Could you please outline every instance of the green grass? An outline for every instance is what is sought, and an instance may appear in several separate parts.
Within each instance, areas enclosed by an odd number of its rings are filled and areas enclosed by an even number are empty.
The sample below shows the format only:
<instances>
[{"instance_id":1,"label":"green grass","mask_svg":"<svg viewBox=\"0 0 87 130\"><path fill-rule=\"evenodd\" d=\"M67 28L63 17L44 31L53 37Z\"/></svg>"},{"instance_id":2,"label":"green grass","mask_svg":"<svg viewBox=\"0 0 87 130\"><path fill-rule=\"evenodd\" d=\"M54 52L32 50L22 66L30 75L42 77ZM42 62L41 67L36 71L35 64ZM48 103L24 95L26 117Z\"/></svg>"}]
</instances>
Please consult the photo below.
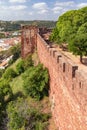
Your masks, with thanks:
<instances>
[{"instance_id":1,"label":"green grass","mask_svg":"<svg viewBox=\"0 0 87 130\"><path fill-rule=\"evenodd\" d=\"M23 93L24 95L23 89L22 85L23 87L23 83L22 74L13 79L10 83L13 93L14 94L18 93L19 92ZM15 70L16 72L16 65L20 62L21 58L20 57L17 61L12 64L9 68L11 68Z\"/></svg>"}]
</instances>

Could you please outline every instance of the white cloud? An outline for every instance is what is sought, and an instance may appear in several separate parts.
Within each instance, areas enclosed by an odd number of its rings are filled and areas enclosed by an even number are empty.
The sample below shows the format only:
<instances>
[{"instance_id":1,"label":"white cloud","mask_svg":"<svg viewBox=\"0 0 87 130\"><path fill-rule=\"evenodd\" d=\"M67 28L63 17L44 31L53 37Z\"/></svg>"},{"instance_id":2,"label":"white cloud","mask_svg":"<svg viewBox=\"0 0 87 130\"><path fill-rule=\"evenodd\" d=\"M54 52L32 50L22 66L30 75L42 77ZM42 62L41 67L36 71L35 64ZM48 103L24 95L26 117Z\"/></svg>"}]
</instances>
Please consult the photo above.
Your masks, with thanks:
<instances>
[{"instance_id":1,"label":"white cloud","mask_svg":"<svg viewBox=\"0 0 87 130\"><path fill-rule=\"evenodd\" d=\"M48 12L47 10L42 10L37 12L39 13L37 14L44 14Z\"/></svg>"},{"instance_id":2,"label":"white cloud","mask_svg":"<svg viewBox=\"0 0 87 130\"><path fill-rule=\"evenodd\" d=\"M38 13L36 14L44 14L48 12L48 7L46 3L44 2L39 2L41 3L37 3L33 4L32 8L33 6L33 9L36 9L34 11Z\"/></svg>"},{"instance_id":3,"label":"white cloud","mask_svg":"<svg viewBox=\"0 0 87 130\"><path fill-rule=\"evenodd\" d=\"M65 2L56 2L54 5L53 9L52 10L54 14L61 14L67 11L68 10L73 9L74 6L75 8L75 2L73 1L69 1Z\"/></svg>"},{"instance_id":4,"label":"white cloud","mask_svg":"<svg viewBox=\"0 0 87 130\"><path fill-rule=\"evenodd\" d=\"M43 9L47 9L47 4L45 2L41 2L39 3L35 3L32 7L35 9L42 10Z\"/></svg>"},{"instance_id":5,"label":"white cloud","mask_svg":"<svg viewBox=\"0 0 87 130\"><path fill-rule=\"evenodd\" d=\"M23 5L18 5L16 6L1 6L0 8L4 11L8 10L9 12L14 10L17 11L15 10L19 11L17 10L23 10L27 8L27 6Z\"/></svg>"},{"instance_id":6,"label":"white cloud","mask_svg":"<svg viewBox=\"0 0 87 130\"><path fill-rule=\"evenodd\" d=\"M73 1L69 1L67 2L57 2L56 1L55 6L62 6L63 7L72 6L76 3Z\"/></svg>"},{"instance_id":7,"label":"white cloud","mask_svg":"<svg viewBox=\"0 0 87 130\"><path fill-rule=\"evenodd\" d=\"M49 2L39 2L35 3L34 0L0 0L0 19L9 20L16 20L20 19L25 20L30 20L34 19L35 20L39 19L40 21L40 19L44 20L42 19L49 20L47 19L54 20L55 20L61 15L65 12L69 10L83 8L81 7L87 6L87 2L84 2L85 1L87 0L83 0L83 3L78 0L77 1L73 0L65 0L67 1L61 0L54 0L53 2L47 1ZM62 1L64 1L63 3ZM33 6L32 4L33 2ZM56 1L58 2L55 2ZM27 4L29 5L26 5Z\"/></svg>"},{"instance_id":8,"label":"white cloud","mask_svg":"<svg viewBox=\"0 0 87 130\"><path fill-rule=\"evenodd\" d=\"M9 6L9 9L14 10L23 10L27 8L27 6L23 5L19 5L15 6Z\"/></svg>"},{"instance_id":9,"label":"white cloud","mask_svg":"<svg viewBox=\"0 0 87 130\"><path fill-rule=\"evenodd\" d=\"M56 7L58 6L55 7L51 10L55 13L61 12L60 11L64 8L62 7Z\"/></svg>"},{"instance_id":10,"label":"white cloud","mask_svg":"<svg viewBox=\"0 0 87 130\"><path fill-rule=\"evenodd\" d=\"M25 0L9 0L9 2L14 3L25 3L27 1Z\"/></svg>"},{"instance_id":11,"label":"white cloud","mask_svg":"<svg viewBox=\"0 0 87 130\"><path fill-rule=\"evenodd\" d=\"M87 3L81 3L76 6L79 8L81 8L87 6Z\"/></svg>"},{"instance_id":12,"label":"white cloud","mask_svg":"<svg viewBox=\"0 0 87 130\"><path fill-rule=\"evenodd\" d=\"M33 12L29 12L28 15L33 15Z\"/></svg>"}]
</instances>

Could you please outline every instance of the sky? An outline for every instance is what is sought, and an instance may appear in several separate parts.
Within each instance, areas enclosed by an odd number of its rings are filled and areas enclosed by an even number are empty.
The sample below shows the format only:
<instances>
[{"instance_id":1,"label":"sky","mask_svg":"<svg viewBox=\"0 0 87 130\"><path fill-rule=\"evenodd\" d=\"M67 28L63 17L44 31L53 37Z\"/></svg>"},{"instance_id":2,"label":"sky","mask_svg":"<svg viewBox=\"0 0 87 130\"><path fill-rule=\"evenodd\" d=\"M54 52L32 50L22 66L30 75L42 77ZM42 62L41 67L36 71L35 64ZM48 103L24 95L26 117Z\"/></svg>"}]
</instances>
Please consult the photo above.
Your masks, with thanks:
<instances>
[{"instance_id":1,"label":"sky","mask_svg":"<svg viewBox=\"0 0 87 130\"><path fill-rule=\"evenodd\" d=\"M13 20L11 21L20 20L53 20L53 21L57 20L59 16L63 14L65 12L69 10L75 9L73 10L77 9L87 6L87 0L0 0L0 20L6 20L8 21Z\"/></svg>"}]
</instances>

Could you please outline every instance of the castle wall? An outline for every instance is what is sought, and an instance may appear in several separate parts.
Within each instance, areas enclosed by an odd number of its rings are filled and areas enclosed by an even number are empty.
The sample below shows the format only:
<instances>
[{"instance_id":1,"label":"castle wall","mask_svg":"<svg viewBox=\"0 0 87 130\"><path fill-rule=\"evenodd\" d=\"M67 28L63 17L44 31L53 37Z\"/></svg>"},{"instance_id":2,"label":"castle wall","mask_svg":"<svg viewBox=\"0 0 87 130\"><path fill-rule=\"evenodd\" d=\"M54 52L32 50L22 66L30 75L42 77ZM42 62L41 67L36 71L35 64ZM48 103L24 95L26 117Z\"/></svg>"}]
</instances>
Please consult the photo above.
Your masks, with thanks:
<instances>
[{"instance_id":1,"label":"castle wall","mask_svg":"<svg viewBox=\"0 0 87 130\"><path fill-rule=\"evenodd\" d=\"M38 31L37 27L33 26L23 26L22 29L22 48L21 46L22 57L25 58L29 53L31 54L37 46L37 52L41 63L43 63L45 67L47 67L49 72L50 82L49 80L50 85L50 89L49 91L51 107L53 117L58 130L87 130L87 73L80 70L78 66L73 63L72 60L67 57L55 48L51 48L44 40L40 35L45 32L44 28ZM39 32L40 34L37 33Z\"/></svg>"},{"instance_id":2,"label":"castle wall","mask_svg":"<svg viewBox=\"0 0 87 130\"><path fill-rule=\"evenodd\" d=\"M28 54L29 54L33 53L36 46L36 41L37 43L36 38L37 40L37 34L38 30L36 26L22 26L22 34L21 39L22 43L21 48L21 54L24 59Z\"/></svg>"},{"instance_id":3,"label":"castle wall","mask_svg":"<svg viewBox=\"0 0 87 130\"><path fill-rule=\"evenodd\" d=\"M54 120L57 127L57 130L87 130L87 90L87 75L83 72L80 71L77 65L76 65L69 59L60 52L56 51L56 49L55 48L51 48L42 38L38 33L37 36L37 50L40 61L44 64L44 66L48 68L50 79L50 92L49 90L50 96L51 108Z\"/></svg>"}]
</instances>

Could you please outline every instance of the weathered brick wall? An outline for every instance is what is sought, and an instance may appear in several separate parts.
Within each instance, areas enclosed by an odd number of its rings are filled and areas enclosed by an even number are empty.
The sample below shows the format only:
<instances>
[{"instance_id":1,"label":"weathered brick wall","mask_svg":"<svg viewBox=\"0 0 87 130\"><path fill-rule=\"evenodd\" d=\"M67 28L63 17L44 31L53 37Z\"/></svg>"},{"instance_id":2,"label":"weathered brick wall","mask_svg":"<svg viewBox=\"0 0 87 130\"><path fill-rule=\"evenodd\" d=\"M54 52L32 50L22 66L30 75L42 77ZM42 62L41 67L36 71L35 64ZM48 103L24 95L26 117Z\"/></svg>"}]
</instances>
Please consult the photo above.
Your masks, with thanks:
<instances>
[{"instance_id":1,"label":"weathered brick wall","mask_svg":"<svg viewBox=\"0 0 87 130\"><path fill-rule=\"evenodd\" d=\"M37 50L40 61L44 64L44 66L48 68L50 77L50 99L52 112L57 128L57 130L87 130L87 113L86 109L87 105L87 75L84 75L83 72L80 72L78 66L74 65L74 63L69 59L65 56L59 52L54 49L56 48L50 48L50 47L42 38L38 33L37 38Z\"/></svg>"}]
</instances>

